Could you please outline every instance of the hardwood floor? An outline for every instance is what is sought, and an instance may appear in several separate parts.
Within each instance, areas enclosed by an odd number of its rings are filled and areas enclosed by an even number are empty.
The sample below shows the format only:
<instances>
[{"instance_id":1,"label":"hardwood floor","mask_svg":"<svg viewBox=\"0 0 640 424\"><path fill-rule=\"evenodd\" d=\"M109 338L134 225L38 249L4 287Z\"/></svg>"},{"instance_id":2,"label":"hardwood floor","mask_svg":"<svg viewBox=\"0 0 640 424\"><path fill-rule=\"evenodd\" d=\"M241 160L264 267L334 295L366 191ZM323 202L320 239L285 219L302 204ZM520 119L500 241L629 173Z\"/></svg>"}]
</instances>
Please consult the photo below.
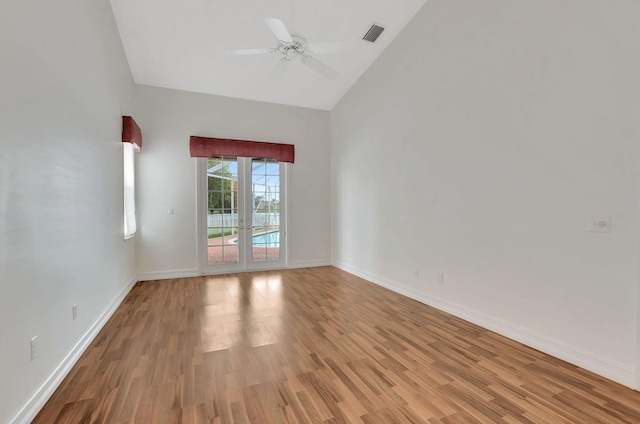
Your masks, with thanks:
<instances>
[{"instance_id":1,"label":"hardwood floor","mask_svg":"<svg viewBox=\"0 0 640 424\"><path fill-rule=\"evenodd\" d=\"M640 423L640 394L603 378L331 267L317 268L157 281L139 282L33 422L39 423L381 423Z\"/></svg>"}]
</instances>

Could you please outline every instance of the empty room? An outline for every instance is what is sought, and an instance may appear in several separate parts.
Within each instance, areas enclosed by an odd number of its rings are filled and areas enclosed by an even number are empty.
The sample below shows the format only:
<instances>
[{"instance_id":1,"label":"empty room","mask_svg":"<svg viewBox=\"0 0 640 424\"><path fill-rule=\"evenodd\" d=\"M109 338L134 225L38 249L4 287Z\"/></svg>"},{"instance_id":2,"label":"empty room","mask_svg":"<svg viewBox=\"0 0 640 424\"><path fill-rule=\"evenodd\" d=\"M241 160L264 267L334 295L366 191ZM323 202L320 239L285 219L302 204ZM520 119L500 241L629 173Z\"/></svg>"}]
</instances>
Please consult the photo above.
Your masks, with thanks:
<instances>
[{"instance_id":1,"label":"empty room","mask_svg":"<svg viewBox=\"0 0 640 424\"><path fill-rule=\"evenodd\" d=\"M640 105L640 3L636 0L332 0L309 2L298 0L111 0L5 1L0 11L0 423L426 423L640 423Z\"/></svg>"}]
</instances>

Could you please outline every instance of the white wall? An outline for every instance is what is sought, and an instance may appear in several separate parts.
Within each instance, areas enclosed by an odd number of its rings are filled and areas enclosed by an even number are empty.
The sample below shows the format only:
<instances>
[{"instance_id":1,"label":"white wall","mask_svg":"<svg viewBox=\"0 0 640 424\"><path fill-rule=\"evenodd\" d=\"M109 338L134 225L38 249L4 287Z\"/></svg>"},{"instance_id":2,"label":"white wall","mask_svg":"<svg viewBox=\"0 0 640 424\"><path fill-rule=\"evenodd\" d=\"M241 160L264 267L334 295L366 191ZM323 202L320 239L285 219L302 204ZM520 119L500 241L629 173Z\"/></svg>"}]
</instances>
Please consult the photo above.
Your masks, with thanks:
<instances>
[{"instance_id":1,"label":"white wall","mask_svg":"<svg viewBox=\"0 0 640 424\"><path fill-rule=\"evenodd\" d=\"M69 364L68 354L77 354L76 344L84 341L111 306L126 292L135 275L134 242L124 242L122 234L122 176L121 115L131 113L132 99L130 93L133 85L108 1L59 0L61 1L4 1L0 17L0 321L0 422L28 420ZM30 362L29 339L38 335L38 358ZM75 302L80 312L77 320L72 321L71 308Z\"/></svg>"},{"instance_id":2,"label":"white wall","mask_svg":"<svg viewBox=\"0 0 640 424\"><path fill-rule=\"evenodd\" d=\"M137 197L140 222L137 244L137 268L140 279L164 278L172 276L197 274L196 193L196 159L189 156L189 139L190 135L287 143L296 145L296 162L289 167L289 190L288 249L290 267L329 264L330 258L329 112L142 86L136 86L137 122L145 129L143 152L139 157L137 180ZM167 215L168 206L174 208L174 215Z\"/></svg>"},{"instance_id":3,"label":"white wall","mask_svg":"<svg viewBox=\"0 0 640 424\"><path fill-rule=\"evenodd\" d=\"M628 385L634 385L638 270L638 146L640 142L640 48L639 5L632 1L562 0L519 1L430 0L331 113L332 151L333 255L336 265L421 300L464 317ZM587 217L597 214L612 215L612 234L586 232ZM444 272L444 285L437 284L438 272Z\"/></svg>"}]
</instances>

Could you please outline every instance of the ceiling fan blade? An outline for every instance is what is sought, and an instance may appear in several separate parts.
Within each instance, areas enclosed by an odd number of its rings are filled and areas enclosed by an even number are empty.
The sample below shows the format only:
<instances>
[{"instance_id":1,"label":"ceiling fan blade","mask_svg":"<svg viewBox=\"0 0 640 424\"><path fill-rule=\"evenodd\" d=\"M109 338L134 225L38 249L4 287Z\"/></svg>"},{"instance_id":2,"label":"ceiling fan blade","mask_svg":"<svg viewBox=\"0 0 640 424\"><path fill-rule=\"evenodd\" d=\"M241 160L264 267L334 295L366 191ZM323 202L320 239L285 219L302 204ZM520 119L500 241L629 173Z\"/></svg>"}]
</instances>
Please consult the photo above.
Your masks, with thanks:
<instances>
[{"instance_id":1,"label":"ceiling fan blade","mask_svg":"<svg viewBox=\"0 0 640 424\"><path fill-rule=\"evenodd\" d=\"M226 50L225 52L230 55L250 55L267 54L272 53L276 51L276 49L270 48L263 48L259 49L246 49L230 50Z\"/></svg>"},{"instance_id":2,"label":"ceiling fan blade","mask_svg":"<svg viewBox=\"0 0 640 424\"><path fill-rule=\"evenodd\" d=\"M279 40L284 41L292 44L293 40L289 32L281 20L274 18L266 18L265 22L267 25L276 36Z\"/></svg>"},{"instance_id":3,"label":"ceiling fan blade","mask_svg":"<svg viewBox=\"0 0 640 424\"><path fill-rule=\"evenodd\" d=\"M350 50L350 44L347 42L320 42L318 43L309 43L308 47L311 52L315 54L320 54L341 53L346 52Z\"/></svg>"},{"instance_id":4,"label":"ceiling fan blade","mask_svg":"<svg viewBox=\"0 0 640 424\"><path fill-rule=\"evenodd\" d=\"M303 55L300 59L303 63L311 69L325 78L330 80L335 79L340 75L333 69L312 56L308 55Z\"/></svg>"},{"instance_id":5,"label":"ceiling fan blade","mask_svg":"<svg viewBox=\"0 0 640 424\"><path fill-rule=\"evenodd\" d=\"M282 60L279 60L270 77L271 80L277 81L281 80L287 68L290 63L291 62L285 59L280 59Z\"/></svg>"}]
</instances>

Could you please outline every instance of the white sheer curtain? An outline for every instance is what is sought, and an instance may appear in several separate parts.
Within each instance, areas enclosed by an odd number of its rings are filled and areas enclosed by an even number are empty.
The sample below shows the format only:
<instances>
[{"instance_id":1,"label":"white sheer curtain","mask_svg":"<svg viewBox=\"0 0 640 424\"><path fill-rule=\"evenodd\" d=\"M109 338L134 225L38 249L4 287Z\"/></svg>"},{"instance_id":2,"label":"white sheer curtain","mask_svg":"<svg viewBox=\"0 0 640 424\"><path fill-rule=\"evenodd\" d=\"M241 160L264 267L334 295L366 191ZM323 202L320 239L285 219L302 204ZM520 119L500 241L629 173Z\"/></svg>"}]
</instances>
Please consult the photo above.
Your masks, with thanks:
<instances>
[{"instance_id":1,"label":"white sheer curtain","mask_svg":"<svg viewBox=\"0 0 640 424\"><path fill-rule=\"evenodd\" d=\"M137 228L136 224L135 203L135 179L134 156L134 144L124 142L123 144L123 158L124 180L124 239L130 239L135 235Z\"/></svg>"}]
</instances>

